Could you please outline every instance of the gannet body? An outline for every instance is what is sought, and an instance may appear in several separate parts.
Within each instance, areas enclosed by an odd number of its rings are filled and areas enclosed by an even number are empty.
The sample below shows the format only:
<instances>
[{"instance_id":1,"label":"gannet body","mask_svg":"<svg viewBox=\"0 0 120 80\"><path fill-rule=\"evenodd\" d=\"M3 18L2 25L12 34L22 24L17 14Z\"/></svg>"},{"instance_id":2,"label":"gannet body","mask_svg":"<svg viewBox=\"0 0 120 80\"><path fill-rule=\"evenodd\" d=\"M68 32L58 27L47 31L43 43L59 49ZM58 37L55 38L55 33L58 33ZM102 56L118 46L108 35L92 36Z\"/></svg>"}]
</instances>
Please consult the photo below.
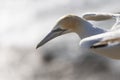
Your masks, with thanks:
<instances>
[{"instance_id":1,"label":"gannet body","mask_svg":"<svg viewBox=\"0 0 120 80\"><path fill-rule=\"evenodd\" d=\"M38 44L36 48L38 48L46 43L52 39L62 35L65 34L73 32L77 33L81 39L80 43L80 47L90 51L99 53L100 54L104 54L106 56L117 59L118 57L116 57L117 55L116 56L115 54L115 58L113 54L113 57L112 55L114 51L111 51L111 55L106 55L109 54L109 51L108 52L107 49L109 50L109 48L110 47L105 47L100 50L101 48L100 47L98 51L96 47L95 49L96 46L95 46L97 43L98 42L101 40L103 40L104 36L110 36L109 33L109 31L101 28L96 27L86 20L85 19L75 15L68 15L63 17L57 22L57 24L55 26L47 36ZM103 52L101 51L104 50L105 49L106 49L106 52L101 53ZM110 15L108 19L110 19L113 17L110 18ZM114 33L113 31L112 33ZM112 48L111 46L110 48ZM115 47L114 49L116 49ZM120 57L119 55L119 59ZM96 18L97 20L97 17Z\"/></svg>"}]
</instances>

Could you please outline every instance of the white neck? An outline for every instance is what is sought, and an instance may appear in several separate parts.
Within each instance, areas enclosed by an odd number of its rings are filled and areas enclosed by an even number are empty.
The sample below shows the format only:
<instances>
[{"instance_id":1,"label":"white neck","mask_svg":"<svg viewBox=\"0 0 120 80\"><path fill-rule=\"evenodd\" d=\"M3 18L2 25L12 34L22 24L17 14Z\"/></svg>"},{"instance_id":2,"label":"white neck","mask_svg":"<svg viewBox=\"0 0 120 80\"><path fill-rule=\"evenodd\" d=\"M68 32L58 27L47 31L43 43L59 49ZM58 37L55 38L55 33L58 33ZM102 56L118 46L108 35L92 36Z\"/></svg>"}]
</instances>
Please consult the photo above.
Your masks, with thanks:
<instances>
[{"instance_id":1,"label":"white neck","mask_svg":"<svg viewBox=\"0 0 120 80\"><path fill-rule=\"evenodd\" d=\"M82 29L79 25L78 27L78 31L76 32L79 36L81 39L91 36L102 33L106 32L108 30L105 30L101 28L96 27L90 23L86 21L84 21L83 24Z\"/></svg>"}]
</instances>

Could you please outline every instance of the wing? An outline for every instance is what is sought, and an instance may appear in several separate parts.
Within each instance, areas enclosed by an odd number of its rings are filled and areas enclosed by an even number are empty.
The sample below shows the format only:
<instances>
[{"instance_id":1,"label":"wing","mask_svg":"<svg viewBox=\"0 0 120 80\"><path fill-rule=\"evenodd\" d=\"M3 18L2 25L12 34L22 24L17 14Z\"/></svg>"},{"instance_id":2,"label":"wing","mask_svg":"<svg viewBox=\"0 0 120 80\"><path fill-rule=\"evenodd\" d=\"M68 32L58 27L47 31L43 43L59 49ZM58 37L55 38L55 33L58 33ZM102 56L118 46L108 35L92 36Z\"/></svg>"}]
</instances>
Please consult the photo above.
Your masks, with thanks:
<instances>
[{"instance_id":1,"label":"wing","mask_svg":"<svg viewBox=\"0 0 120 80\"><path fill-rule=\"evenodd\" d=\"M101 21L111 19L113 18L113 15L112 14L100 13L86 13L82 15L84 19L88 20L97 21Z\"/></svg>"},{"instance_id":2,"label":"wing","mask_svg":"<svg viewBox=\"0 0 120 80\"><path fill-rule=\"evenodd\" d=\"M116 37L114 38L103 40L92 45L90 48L99 48L109 46L114 46L118 44L120 44L120 37Z\"/></svg>"},{"instance_id":3,"label":"wing","mask_svg":"<svg viewBox=\"0 0 120 80\"><path fill-rule=\"evenodd\" d=\"M120 38L112 38L114 39L110 39L103 41L101 41L92 45L90 48L99 48L109 46L117 44L120 44Z\"/></svg>"},{"instance_id":4,"label":"wing","mask_svg":"<svg viewBox=\"0 0 120 80\"><path fill-rule=\"evenodd\" d=\"M112 46L118 44L120 44L120 30L113 30L115 31L110 31L103 33L92 36L85 38L80 41L80 45L81 47L90 48L99 48L108 46Z\"/></svg>"},{"instance_id":5,"label":"wing","mask_svg":"<svg viewBox=\"0 0 120 80\"><path fill-rule=\"evenodd\" d=\"M85 19L88 20L97 21L101 21L111 19L116 19L117 16L120 16L120 14L106 13L101 13L89 12L90 13L85 13L81 16Z\"/></svg>"},{"instance_id":6,"label":"wing","mask_svg":"<svg viewBox=\"0 0 120 80\"><path fill-rule=\"evenodd\" d=\"M96 12L92 13L94 12L90 12L88 13L84 13L82 16L84 19L94 21L100 21L112 19L115 19L115 22L111 29L111 30L115 30L120 29L120 13L114 13L116 14L112 13L94 13Z\"/></svg>"},{"instance_id":7,"label":"wing","mask_svg":"<svg viewBox=\"0 0 120 80\"><path fill-rule=\"evenodd\" d=\"M93 53L97 53L111 58L116 59L120 59L120 53L119 55L120 51L120 30L113 30L115 31L111 31L96 35L85 38L80 41L80 46L83 50L88 51L92 51Z\"/></svg>"}]
</instances>

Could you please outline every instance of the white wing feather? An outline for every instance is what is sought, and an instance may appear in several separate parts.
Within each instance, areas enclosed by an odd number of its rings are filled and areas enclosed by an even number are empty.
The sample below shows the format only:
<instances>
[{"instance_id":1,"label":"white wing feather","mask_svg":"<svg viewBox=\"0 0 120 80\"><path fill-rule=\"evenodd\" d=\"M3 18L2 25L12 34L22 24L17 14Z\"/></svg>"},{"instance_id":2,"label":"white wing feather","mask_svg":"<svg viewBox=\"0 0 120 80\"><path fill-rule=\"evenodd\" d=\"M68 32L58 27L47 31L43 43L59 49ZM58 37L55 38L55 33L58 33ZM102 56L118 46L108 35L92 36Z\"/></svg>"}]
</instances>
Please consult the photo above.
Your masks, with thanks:
<instances>
[{"instance_id":1,"label":"white wing feather","mask_svg":"<svg viewBox=\"0 0 120 80\"><path fill-rule=\"evenodd\" d=\"M86 12L88 13L84 13L82 16L84 19L94 21L100 21L112 19L115 19L116 21L112 28L111 29L111 30L115 30L120 29L120 19L119 21L120 17L120 14L108 13L102 13L90 12Z\"/></svg>"},{"instance_id":2,"label":"white wing feather","mask_svg":"<svg viewBox=\"0 0 120 80\"><path fill-rule=\"evenodd\" d=\"M91 48L99 48L99 47L105 47L105 46L117 45L117 44L120 44L120 30L115 30L107 33L107 35L104 35L104 33L103 34L104 36L103 37L101 40L91 46ZM106 33L105 33L106 34ZM109 34L108 34L109 33Z\"/></svg>"}]
</instances>

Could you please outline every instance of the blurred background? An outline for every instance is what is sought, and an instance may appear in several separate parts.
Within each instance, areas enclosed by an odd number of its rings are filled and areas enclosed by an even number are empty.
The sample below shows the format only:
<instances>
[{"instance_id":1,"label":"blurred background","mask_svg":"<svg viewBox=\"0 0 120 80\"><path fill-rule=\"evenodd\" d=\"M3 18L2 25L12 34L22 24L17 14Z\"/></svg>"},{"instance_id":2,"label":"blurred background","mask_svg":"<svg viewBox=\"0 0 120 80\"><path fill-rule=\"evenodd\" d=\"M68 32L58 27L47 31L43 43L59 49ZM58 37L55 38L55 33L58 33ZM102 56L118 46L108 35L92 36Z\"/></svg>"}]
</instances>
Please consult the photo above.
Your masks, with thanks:
<instances>
[{"instance_id":1,"label":"blurred background","mask_svg":"<svg viewBox=\"0 0 120 80\"><path fill-rule=\"evenodd\" d=\"M69 14L75 14L79 16L84 13L87 12L110 12L115 13L120 11L119 5L120 1L120 0L66 0L0 0L0 80L120 80L120 60L115 60L95 54L91 53L83 53L81 52L78 44L79 44L80 38L74 33L69 34L61 36L52 40L41 47L37 50L35 48L37 44L41 41L54 26L55 25L57 20L62 16ZM94 25L108 29L111 28L115 21L113 20L107 20L109 21L96 22L92 22Z\"/></svg>"}]
</instances>

